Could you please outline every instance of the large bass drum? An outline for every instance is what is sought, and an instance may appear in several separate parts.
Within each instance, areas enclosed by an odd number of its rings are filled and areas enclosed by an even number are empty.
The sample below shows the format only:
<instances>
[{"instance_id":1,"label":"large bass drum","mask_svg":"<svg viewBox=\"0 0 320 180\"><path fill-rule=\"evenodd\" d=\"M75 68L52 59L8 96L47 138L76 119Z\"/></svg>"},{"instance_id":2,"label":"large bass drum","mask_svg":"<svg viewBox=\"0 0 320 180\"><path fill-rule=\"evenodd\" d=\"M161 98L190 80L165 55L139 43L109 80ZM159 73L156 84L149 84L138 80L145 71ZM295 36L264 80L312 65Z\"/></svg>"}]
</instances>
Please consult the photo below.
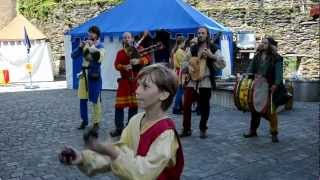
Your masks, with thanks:
<instances>
[{"instance_id":1,"label":"large bass drum","mask_svg":"<svg viewBox=\"0 0 320 180\"><path fill-rule=\"evenodd\" d=\"M254 80L254 76L250 74L246 74L236 82L234 89L234 102L236 107L241 111L246 111L262 113L266 113L268 109L269 99L269 89L268 84L266 79L262 77L256 78Z\"/></svg>"}]
</instances>

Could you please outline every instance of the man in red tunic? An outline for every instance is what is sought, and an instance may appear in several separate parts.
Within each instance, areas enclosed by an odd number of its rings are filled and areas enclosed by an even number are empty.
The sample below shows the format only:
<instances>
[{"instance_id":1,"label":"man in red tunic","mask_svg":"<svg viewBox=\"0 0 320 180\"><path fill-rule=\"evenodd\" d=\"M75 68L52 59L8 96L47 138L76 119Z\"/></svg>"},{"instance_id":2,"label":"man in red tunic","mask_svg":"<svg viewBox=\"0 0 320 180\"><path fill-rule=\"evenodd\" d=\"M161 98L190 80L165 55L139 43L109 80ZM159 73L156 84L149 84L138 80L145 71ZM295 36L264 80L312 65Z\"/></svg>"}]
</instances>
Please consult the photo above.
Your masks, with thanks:
<instances>
[{"instance_id":1,"label":"man in red tunic","mask_svg":"<svg viewBox=\"0 0 320 180\"><path fill-rule=\"evenodd\" d=\"M123 48L118 51L114 64L114 67L120 72L121 78L118 79L118 86L116 98L115 109L115 123L116 129L109 134L113 137L120 136L124 127L124 108L129 107L128 114L128 122L131 117L137 113L138 109L135 91L137 87L136 77L138 73L138 69L146 65L150 64L151 58L148 54L144 56L139 58L134 58L130 57L129 51L133 46L133 38L131 33L125 32L123 35Z\"/></svg>"}]
</instances>

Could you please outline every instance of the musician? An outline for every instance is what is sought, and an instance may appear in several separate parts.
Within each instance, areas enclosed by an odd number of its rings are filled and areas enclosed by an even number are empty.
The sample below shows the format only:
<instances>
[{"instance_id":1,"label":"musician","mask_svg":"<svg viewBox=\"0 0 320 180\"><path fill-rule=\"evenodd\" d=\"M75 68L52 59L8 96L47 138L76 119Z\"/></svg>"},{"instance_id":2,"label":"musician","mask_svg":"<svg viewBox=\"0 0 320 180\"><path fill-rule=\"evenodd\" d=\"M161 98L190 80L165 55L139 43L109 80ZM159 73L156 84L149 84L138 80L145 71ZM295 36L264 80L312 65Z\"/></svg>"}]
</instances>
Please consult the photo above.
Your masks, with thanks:
<instances>
[{"instance_id":1,"label":"musician","mask_svg":"<svg viewBox=\"0 0 320 180\"><path fill-rule=\"evenodd\" d=\"M88 31L88 38L86 41L82 41L77 49L74 50L71 55L73 59L82 55L83 57L82 66L82 70L78 75L79 79L78 96L80 99L80 115L82 121L78 129L84 129L88 124L88 115L87 104L88 100L93 103L93 128L97 129L99 128L99 124L101 120L101 92L102 86L101 73L100 75L101 70L100 66L103 59L104 52L103 48L103 44L99 41L100 33L100 29L96 26L91 26Z\"/></svg>"},{"instance_id":2,"label":"musician","mask_svg":"<svg viewBox=\"0 0 320 180\"><path fill-rule=\"evenodd\" d=\"M182 137L191 136L192 133L191 128L191 110L192 102L198 100L201 118L199 127L200 129L200 138L207 138L207 123L209 116L210 110L210 106L211 90L215 87L215 83L213 75L214 74L213 63L217 60L223 58L220 53L220 52L213 43L210 42L209 37L209 30L205 27L199 27L197 34L198 34L197 41L194 45L190 47L190 52L193 57L198 57L202 60L206 61L205 71L204 76L201 80L197 81L191 80L187 83L184 93L183 118L183 129L180 135Z\"/></svg>"},{"instance_id":3,"label":"musician","mask_svg":"<svg viewBox=\"0 0 320 180\"><path fill-rule=\"evenodd\" d=\"M175 71L176 72L178 77L179 77L179 86L176 94L175 101L173 109L173 114L181 114L182 110L182 106L183 88L183 84L181 73L181 69L183 62L184 61L186 57L186 53L184 49L185 45L185 41L184 37L180 36L178 37L177 37L175 46L172 53L173 53L172 57Z\"/></svg>"},{"instance_id":4,"label":"musician","mask_svg":"<svg viewBox=\"0 0 320 180\"><path fill-rule=\"evenodd\" d=\"M123 48L118 51L114 64L115 69L119 71L121 76L118 80L118 86L115 105L115 123L116 129L109 134L113 137L120 136L124 127L124 108L129 107L128 114L128 122L131 117L137 113L138 108L135 91L137 87L137 83L136 79L138 72L134 67L139 66L144 66L150 64L151 60L150 55L145 55L139 58L133 58L129 55L132 50L133 46L133 38L131 33L125 32L123 35ZM140 68L135 68L138 69Z\"/></svg>"},{"instance_id":5,"label":"musician","mask_svg":"<svg viewBox=\"0 0 320 180\"><path fill-rule=\"evenodd\" d=\"M255 55L248 68L248 73L253 73L257 79L260 75L261 76L267 79L269 86L271 95L275 94L275 93L280 87L283 82L283 58L278 54L277 49L277 42L271 37L267 37L263 39L257 49L257 53ZM251 117L250 130L248 134L244 134L244 137L246 138L257 137L257 130L259 126L261 117L263 117L270 122L270 132L272 136L272 142L279 142L277 135L278 133L278 122L275 103L272 103L272 108L268 108L268 112L264 114L260 114L256 112L251 112ZM273 98L273 102L277 100Z\"/></svg>"}]
</instances>

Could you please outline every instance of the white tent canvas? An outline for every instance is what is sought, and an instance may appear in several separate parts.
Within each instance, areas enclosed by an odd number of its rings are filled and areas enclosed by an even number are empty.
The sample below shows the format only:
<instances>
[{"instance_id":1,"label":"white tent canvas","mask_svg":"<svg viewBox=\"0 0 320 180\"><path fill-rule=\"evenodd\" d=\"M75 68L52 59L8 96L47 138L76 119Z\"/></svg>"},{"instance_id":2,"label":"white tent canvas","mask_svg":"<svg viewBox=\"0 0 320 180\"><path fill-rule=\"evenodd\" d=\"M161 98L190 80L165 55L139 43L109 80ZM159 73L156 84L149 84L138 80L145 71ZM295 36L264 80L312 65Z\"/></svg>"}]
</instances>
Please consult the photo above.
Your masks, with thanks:
<instances>
[{"instance_id":1,"label":"white tent canvas","mask_svg":"<svg viewBox=\"0 0 320 180\"><path fill-rule=\"evenodd\" d=\"M53 81L53 74L50 53L47 43L44 40L42 41L33 42L28 56L26 48L22 42L0 42L0 69L5 69L9 70L10 78L10 82L29 82L29 74L26 69L26 64L29 60L33 67L32 72L32 81Z\"/></svg>"},{"instance_id":2,"label":"white tent canvas","mask_svg":"<svg viewBox=\"0 0 320 180\"><path fill-rule=\"evenodd\" d=\"M50 49L47 42L45 41L46 37L38 30L26 19L21 15L16 16L9 24L0 31L0 70L9 70L10 82L29 82L29 73L27 72L26 65L28 62L32 64L32 81L53 81L53 70L52 65L51 54ZM23 42L24 38L24 29L25 27L31 41L31 47L29 55L27 49Z\"/></svg>"}]
</instances>

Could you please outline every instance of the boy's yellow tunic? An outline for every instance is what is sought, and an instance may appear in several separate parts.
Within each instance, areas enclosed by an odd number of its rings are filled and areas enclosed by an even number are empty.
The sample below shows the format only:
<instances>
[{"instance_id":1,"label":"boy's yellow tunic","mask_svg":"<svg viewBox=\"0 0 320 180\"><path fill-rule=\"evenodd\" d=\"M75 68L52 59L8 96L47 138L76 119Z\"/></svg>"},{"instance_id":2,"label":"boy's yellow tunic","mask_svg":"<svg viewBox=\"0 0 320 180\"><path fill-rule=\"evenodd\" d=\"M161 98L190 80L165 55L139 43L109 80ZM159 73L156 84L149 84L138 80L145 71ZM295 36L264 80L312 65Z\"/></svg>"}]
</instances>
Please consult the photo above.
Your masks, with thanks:
<instances>
[{"instance_id":1,"label":"boy's yellow tunic","mask_svg":"<svg viewBox=\"0 0 320 180\"><path fill-rule=\"evenodd\" d=\"M119 142L113 144L120 153L117 159L112 162L108 156L103 156L95 152L89 150L85 150L82 152L83 162L78 166L81 171L88 175L93 175L97 173L106 172L111 170L113 173L122 179L126 179L147 180L156 179L166 166L173 166L176 162L176 154L179 144L177 139L173 130L167 130L160 135L153 143L150 148L147 155L143 157L136 154L141 134L150 128L154 124L150 124L145 127L140 128L141 121L145 113L140 113L131 118L127 127L124 129Z\"/></svg>"}]
</instances>

